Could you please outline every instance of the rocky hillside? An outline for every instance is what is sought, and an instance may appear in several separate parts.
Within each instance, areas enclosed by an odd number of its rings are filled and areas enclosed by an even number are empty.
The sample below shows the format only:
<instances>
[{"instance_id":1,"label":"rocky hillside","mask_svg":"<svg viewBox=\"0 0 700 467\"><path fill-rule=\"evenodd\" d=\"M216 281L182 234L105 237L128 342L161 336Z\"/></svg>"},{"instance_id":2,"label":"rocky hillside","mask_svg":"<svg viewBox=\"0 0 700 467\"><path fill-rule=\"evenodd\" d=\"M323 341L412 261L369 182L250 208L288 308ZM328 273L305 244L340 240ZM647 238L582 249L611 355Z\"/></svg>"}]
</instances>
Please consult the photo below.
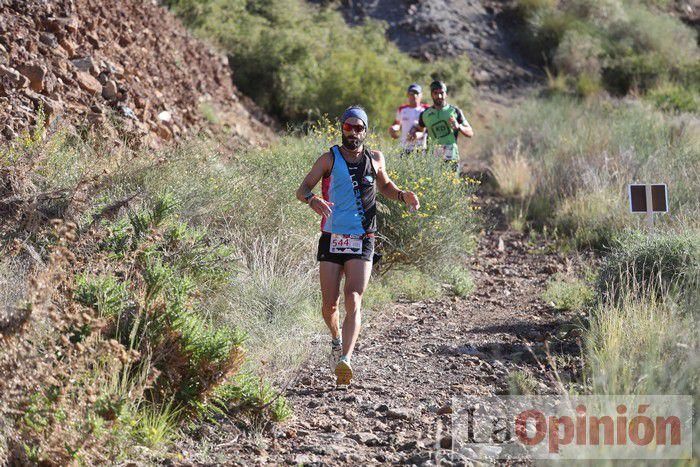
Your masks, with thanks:
<instances>
[{"instance_id":1,"label":"rocky hillside","mask_svg":"<svg viewBox=\"0 0 700 467\"><path fill-rule=\"evenodd\" d=\"M108 4L97 0L0 0L0 141L12 140L36 124L40 108L48 125L54 126L63 122L80 125L100 125L113 115L118 116L117 128L152 146L190 132L207 131L218 127L245 143L255 144L264 142L272 133L269 127L272 122L233 86L227 59L190 35L174 17L156 2L141 0L114 0Z\"/></svg>"},{"instance_id":2,"label":"rocky hillside","mask_svg":"<svg viewBox=\"0 0 700 467\"><path fill-rule=\"evenodd\" d=\"M435 0L430 2L422 0L354 0L341 2L341 10L349 24L359 24L367 17L387 22L387 36L403 51L415 57L428 61L441 57L468 55L472 63L472 78L481 93L493 94L493 97L519 95L527 92L530 87L542 79L542 73L521 56L516 45L517 37L512 19L507 14L508 2L500 0Z\"/></svg>"}]
</instances>

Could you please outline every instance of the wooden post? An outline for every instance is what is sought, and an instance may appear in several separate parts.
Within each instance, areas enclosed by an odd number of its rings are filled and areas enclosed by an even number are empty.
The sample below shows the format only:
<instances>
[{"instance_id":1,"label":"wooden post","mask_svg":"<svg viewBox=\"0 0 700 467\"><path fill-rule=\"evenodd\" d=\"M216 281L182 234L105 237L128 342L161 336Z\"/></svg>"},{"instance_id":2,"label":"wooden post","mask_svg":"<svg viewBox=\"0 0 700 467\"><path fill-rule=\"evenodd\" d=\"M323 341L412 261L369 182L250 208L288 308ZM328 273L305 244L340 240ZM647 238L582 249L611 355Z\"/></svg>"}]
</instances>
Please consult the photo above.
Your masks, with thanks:
<instances>
[{"instance_id":1,"label":"wooden post","mask_svg":"<svg viewBox=\"0 0 700 467\"><path fill-rule=\"evenodd\" d=\"M654 216L652 202L652 193L651 184L647 183L645 184L646 202L646 209L647 207L646 213L647 221L649 232L654 232Z\"/></svg>"}]
</instances>

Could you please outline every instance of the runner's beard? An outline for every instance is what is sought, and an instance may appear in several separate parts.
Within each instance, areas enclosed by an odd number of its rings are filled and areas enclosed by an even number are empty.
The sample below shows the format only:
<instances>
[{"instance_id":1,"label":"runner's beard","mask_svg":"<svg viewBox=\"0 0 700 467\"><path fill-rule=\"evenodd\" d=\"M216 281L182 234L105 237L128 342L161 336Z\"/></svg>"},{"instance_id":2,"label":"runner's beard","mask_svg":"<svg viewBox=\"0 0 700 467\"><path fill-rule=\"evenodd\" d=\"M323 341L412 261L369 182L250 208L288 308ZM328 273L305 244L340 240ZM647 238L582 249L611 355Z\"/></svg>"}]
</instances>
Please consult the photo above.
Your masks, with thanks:
<instances>
[{"instance_id":1,"label":"runner's beard","mask_svg":"<svg viewBox=\"0 0 700 467\"><path fill-rule=\"evenodd\" d=\"M348 137L343 134L342 137L342 145L351 150L356 150L362 146L364 140L363 138L355 137Z\"/></svg>"}]
</instances>

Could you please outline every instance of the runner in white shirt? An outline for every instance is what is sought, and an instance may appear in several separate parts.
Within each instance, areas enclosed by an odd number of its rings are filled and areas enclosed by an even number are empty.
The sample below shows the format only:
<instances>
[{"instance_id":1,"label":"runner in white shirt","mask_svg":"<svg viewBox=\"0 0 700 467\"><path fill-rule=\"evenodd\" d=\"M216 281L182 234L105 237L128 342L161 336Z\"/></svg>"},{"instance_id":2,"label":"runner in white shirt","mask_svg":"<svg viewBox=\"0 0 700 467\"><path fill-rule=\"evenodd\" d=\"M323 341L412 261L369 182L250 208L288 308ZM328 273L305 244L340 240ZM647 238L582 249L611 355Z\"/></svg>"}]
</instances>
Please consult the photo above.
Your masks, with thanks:
<instances>
[{"instance_id":1,"label":"runner in white shirt","mask_svg":"<svg viewBox=\"0 0 700 467\"><path fill-rule=\"evenodd\" d=\"M429 105L421 103L422 95L422 87L415 83L409 86L407 90L408 103L400 106L397 110L395 121L389 130L391 136L395 139L400 138L401 145L403 149L403 153L407 154L415 150L421 151L425 149L426 145L427 132L418 132L414 135L410 133L411 129L418 124L419 116Z\"/></svg>"}]
</instances>

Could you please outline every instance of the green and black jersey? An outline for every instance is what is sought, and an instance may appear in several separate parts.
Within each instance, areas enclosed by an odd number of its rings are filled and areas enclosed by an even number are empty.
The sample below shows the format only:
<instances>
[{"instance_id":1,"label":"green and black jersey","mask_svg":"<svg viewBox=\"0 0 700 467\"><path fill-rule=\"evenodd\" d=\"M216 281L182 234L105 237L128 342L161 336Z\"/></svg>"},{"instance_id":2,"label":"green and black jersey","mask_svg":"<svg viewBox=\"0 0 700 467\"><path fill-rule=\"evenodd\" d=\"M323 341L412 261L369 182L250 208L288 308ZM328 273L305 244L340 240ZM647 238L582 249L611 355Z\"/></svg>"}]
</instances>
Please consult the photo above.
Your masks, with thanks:
<instances>
[{"instance_id":1,"label":"green and black jersey","mask_svg":"<svg viewBox=\"0 0 700 467\"><path fill-rule=\"evenodd\" d=\"M459 160L459 155L457 147L457 142L458 130L453 130L449 120L453 116L460 125L468 123L462 111L457 107L448 104L439 110L433 106L422 112L419 118L419 125L426 128L428 132L428 145L433 147L433 151L442 156L447 160Z\"/></svg>"}]
</instances>

